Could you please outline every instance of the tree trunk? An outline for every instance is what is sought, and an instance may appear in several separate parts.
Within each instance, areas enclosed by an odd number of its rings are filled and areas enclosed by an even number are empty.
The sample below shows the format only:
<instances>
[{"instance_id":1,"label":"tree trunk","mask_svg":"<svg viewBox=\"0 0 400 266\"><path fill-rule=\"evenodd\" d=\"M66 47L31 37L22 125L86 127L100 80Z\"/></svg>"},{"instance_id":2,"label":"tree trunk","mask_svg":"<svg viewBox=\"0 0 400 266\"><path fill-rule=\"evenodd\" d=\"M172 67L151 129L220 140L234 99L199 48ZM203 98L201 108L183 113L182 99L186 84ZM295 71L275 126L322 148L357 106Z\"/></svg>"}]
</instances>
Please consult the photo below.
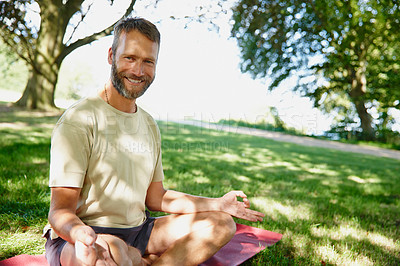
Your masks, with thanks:
<instances>
[{"instance_id":1,"label":"tree trunk","mask_svg":"<svg viewBox=\"0 0 400 266\"><path fill-rule=\"evenodd\" d=\"M352 88L349 95L355 105L357 113L359 117L361 122L362 134L362 138L366 140L375 140L376 138L375 131L372 124L372 118L368 111L366 107L366 102L364 99L367 90L366 71L366 63L364 60L360 60L360 65L356 71L352 71L353 75L352 76Z\"/></svg>"},{"instance_id":2,"label":"tree trunk","mask_svg":"<svg viewBox=\"0 0 400 266\"><path fill-rule=\"evenodd\" d=\"M361 100L357 100L354 102L359 117L361 121L362 134L362 138L366 140L376 140L375 131L372 125L372 119L371 115L367 112L367 108L365 106L365 102Z\"/></svg>"},{"instance_id":3,"label":"tree trunk","mask_svg":"<svg viewBox=\"0 0 400 266\"><path fill-rule=\"evenodd\" d=\"M40 29L35 43L36 49L32 52L31 57L29 78L22 97L17 101L17 105L33 109L38 109L47 110L56 108L54 101L55 89L61 64L63 58L62 54L66 47L63 43L64 34L69 21L70 15L60 1L47 1L42 1L41 12L41 20ZM70 12L75 14L75 11Z\"/></svg>"},{"instance_id":4,"label":"tree trunk","mask_svg":"<svg viewBox=\"0 0 400 266\"><path fill-rule=\"evenodd\" d=\"M55 88L57 81L50 81L43 75L34 70L31 69L28 81L22 96L16 103L17 106L26 107L30 109L50 110L57 108L54 102Z\"/></svg>"},{"instance_id":5,"label":"tree trunk","mask_svg":"<svg viewBox=\"0 0 400 266\"><path fill-rule=\"evenodd\" d=\"M103 30L81 39L67 45L63 43L64 37L69 21L74 14L79 11L84 0L70 0L66 1L42 0L37 2L40 7L40 16L41 18L40 29L37 35L37 39L28 39L29 47L25 47L28 53L21 57L28 63L30 71L29 78L22 97L17 101L17 105L33 109L52 109L56 108L54 101L55 89L61 64L65 57L77 48L108 35L112 32L114 24L109 26ZM129 5L122 18L127 16L132 13L135 0L131 0ZM81 12L80 12L82 19L87 15ZM15 42L9 42L16 44Z\"/></svg>"}]
</instances>

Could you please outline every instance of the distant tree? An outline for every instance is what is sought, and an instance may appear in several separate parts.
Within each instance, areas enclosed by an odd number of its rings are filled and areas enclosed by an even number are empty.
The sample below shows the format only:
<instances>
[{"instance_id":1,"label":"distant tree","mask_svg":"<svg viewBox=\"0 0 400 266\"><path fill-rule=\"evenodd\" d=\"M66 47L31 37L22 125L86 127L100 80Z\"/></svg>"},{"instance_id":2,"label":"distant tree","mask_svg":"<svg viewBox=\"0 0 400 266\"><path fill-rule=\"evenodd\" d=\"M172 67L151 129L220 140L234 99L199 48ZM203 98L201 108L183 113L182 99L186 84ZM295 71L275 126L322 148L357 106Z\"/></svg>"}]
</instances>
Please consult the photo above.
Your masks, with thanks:
<instances>
[{"instance_id":1,"label":"distant tree","mask_svg":"<svg viewBox=\"0 0 400 266\"><path fill-rule=\"evenodd\" d=\"M19 57L15 55L11 49L3 43L0 38L0 89L5 90L13 91L17 91L21 92L23 89L23 85L20 84L26 82L26 67L23 61Z\"/></svg>"},{"instance_id":2,"label":"distant tree","mask_svg":"<svg viewBox=\"0 0 400 266\"><path fill-rule=\"evenodd\" d=\"M295 88L313 100L315 105L326 111L336 110L336 112L344 115L344 121L354 120L350 114L354 113L359 119L363 138L375 140L377 128L391 120L387 111L391 108L400 109L400 63L400 9L398 1L389 0L239 0L233 9L233 22L232 35L236 38L241 51L242 60L241 70L252 74L254 78L272 78L271 90L277 87L283 80L295 74L299 77ZM323 77L326 82L321 84L319 77ZM372 116L373 112L378 113L378 118Z\"/></svg>"},{"instance_id":3,"label":"distant tree","mask_svg":"<svg viewBox=\"0 0 400 266\"><path fill-rule=\"evenodd\" d=\"M90 8L84 10L82 4L85 0L58 0L54 1L46 0L14 0L12 1L0 1L0 37L4 43L8 46L21 58L26 62L29 70L29 77L22 97L18 100L17 105L23 106L34 109L50 109L55 108L54 97L58 76L61 64L65 57L77 48L92 42L111 33L114 25L110 25L101 31L69 43L73 36L66 36L67 28L70 25L75 25L72 35L76 32L76 30L89 12ZM36 3L40 9L40 26L35 25L29 18L29 11L32 12L31 7ZM132 0L126 10L124 16L129 15L132 11L136 0ZM80 17L77 23L72 23L70 19ZM111 6L115 0L109 0Z\"/></svg>"}]
</instances>

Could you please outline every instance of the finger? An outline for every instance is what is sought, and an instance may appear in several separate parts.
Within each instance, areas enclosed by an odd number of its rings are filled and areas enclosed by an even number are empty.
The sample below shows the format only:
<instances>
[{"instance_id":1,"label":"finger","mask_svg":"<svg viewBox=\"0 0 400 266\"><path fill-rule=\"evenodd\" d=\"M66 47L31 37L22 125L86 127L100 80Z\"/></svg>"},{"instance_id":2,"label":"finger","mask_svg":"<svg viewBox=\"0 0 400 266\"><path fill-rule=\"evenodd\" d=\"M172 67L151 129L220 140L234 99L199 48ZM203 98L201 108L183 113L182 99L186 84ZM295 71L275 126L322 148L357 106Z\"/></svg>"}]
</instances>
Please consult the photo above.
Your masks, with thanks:
<instances>
[{"instance_id":1,"label":"finger","mask_svg":"<svg viewBox=\"0 0 400 266\"><path fill-rule=\"evenodd\" d=\"M105 263L105 265L110 266L117 266L117 265L111 256L110 251L108 250L104 250L102 254L102 258L104 259Z\"/></svg>"},{"instance_id":2,"label":"finger","mask_svg":"<svg viewBox=\"0 0 400 266\"><path fill-rule=\"evenodd\" d=\"M247 210L246 214L246 218L245 219L252 221L263 221L263 217L266 215L262 213L257 211L251 210Z\"/></svg>"},{"instance_id":3,"label":"finger","mask_svg":"<svg viewBox=\"0 0 400 266\"><path fill-rule=\"evenodd\" d=\"M254 215L250 215L242 219L245 219L249 221L256 222L262 222L263 220L263 218L259 216Z\"/></svg>"},{"instance_id":4,"label":"finger","mask_svg":"<svg viewBox=\"0 0 400 266\"><path fill-rule=\"evenodd\" d=\"M242 191L234 191L235 195L239 197L246 198L247 198L247 195Z\"/></svg>"},{"instance_id":5,"label":"finger","mask_svg":"<svg viewBox=\"0 0 400 266\"><path fill-rule=\"evenodd\" d=\"M81 261L81 264L87 266L87 265L91 266L95 265L96 259L96 253L95 249L91 246L87 246L83 243L80 241L76 241L75 244L75 253L78 260Z\"/></svg>"},{"instance_id":6,"label":"finger","mask_svg":"<svg viewBox=\"0 0 400 266\"><path fill-rule=\"evenodd\" d=\"M118 266L115 262L111 257L107 257L109 258L106 258L106 264L109 266Z\"/></svg>"},{"instance_id":7,"label":"finger","mask_svg":"<svg viewBox=\"0 0 400 266\"><path fill-rule=\"evenodd\" d=\"M97 236L96 234L91 227L86 226L82 226L84 227L79 228L76 233L76 240L81 242L87 246L93 246L97 238Z\"/></svg>"},{"instance_id":8,"label":"finger","mask_svg":"<svg viewBox=\"0 0 400 266\"><path fill-rule=\"evenodd\" d=\"M95 266L107 266L108 264L106 260L108 255L107 249L106 251L103 246L102 246L97 243L99 241L96 241L96 246L95 244L96 250L96 252L97 258Z\"/></svg>"},{"instance_id":9,"label":"finger","mask_svg":"<svg viewBox=\"0 0 400 266\"><path fill-rule=\"evenodd\" d=\"M107 266L106 262L103 260L97 260L95 266Z\"/></svg>"},{"instance_id":10,"label":"finger","mask_svg":"<svg viewBox=\"0 0 400 266\"><path fill-rule=\"evenodd\" d=\"M99 236L96 241L96 247L99 254L99 256L105 263L105 265L110 266L117 266L111 255L110 248L107 241L100 236Z\"/></svg>"},{"instance_id":11,"label":"finger","mask_svg":"<svg viewBox=\"0 0 400 266\"><path fill-rule=\"evenodd\" d=\"M76 255L78 258L82 258L86 256L87 254L86 255L86 250L87 246L80 241L77 240L75 243L75 248L76 252L75 250Z\"/></svg>"},{"instance_id":12,"label":"finger","mask_svg":"<svg viewBox=\"0 0 400 266\"><path fill-rule=\"evenodd\" d=\"M247 198L243 198L243 202L246 208L250 208L250 202Z\"/></svg>"},{"instance_id":13,"label":"finger","mask_svg":"<svg viewBox=\"0 0 400 266\"><path fill-rule=\"evenodd\" d=\"M251 214L259 217L265 217L265 214L257 211L252 210L248 210L251 211Z\"/></svg>"},{"instance_id":14,"label":"finger","mask_svg":"<svg viewBox=\"0 0 400 266\"><path fill-rule=\"evenodd\" d=\"M88 234L87 234L83 236L82 237L81 242L87 246L93 246L94 248L94 244L96 240L96 238Z\"/></svg>"}]
</instances>

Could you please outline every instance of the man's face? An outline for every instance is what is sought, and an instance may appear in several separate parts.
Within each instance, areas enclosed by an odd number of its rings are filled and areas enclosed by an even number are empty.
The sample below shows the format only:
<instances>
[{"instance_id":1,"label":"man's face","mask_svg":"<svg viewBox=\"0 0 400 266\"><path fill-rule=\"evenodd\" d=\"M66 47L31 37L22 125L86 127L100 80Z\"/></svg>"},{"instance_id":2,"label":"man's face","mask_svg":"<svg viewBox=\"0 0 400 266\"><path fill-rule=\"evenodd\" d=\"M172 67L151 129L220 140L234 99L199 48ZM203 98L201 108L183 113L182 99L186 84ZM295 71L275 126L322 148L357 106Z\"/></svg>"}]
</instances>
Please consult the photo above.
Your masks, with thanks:
<instances>
[{"instance_id":1,"label":"man's face","mask_svg":"<svg viewBox=\"0 0 400 266\"><path fill-rule=\"evenodd\" d=\"M134 30L128 33L123 32L120 37L119 44L114 55L110 48L109 53L108 60L111 65L111 80L113 85L122 96L129 99L135 99L144 94L153 81L155 77L156 64L158 55L158 44L152 41L138 31Z\"/></svg>"}]
</instances>

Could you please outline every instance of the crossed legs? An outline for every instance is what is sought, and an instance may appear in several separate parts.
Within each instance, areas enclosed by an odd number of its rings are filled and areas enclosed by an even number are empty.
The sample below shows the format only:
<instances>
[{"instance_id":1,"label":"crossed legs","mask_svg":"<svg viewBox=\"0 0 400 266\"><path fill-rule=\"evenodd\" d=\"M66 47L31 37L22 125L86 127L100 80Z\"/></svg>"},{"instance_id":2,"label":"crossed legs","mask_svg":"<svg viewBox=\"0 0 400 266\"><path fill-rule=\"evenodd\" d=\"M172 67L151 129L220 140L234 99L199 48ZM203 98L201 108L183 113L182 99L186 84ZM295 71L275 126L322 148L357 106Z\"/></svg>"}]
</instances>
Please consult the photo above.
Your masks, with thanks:
<instances>
[{"instance_id":1,"label":"crossed legs","mask_svg":"<svg viewBox=\"0 0 400 266\"><path fill-rule=\"evenodd\" d=\"M234 235L236 230L235 224L231 216L227 214L219 212L206 212L197 214L181 215L171 215L156 220L149 242L146 253L150 254L161 255L152 265L197 265L206 260L216 253L219 249L229 242Z\"/></svg>"},{"instance_id":2,"label":"crossed legs","mask_svg":"<svg viewBox=\"0 0 400 266\"><path fill-rule=\"evenodd\" d=\"M203 262L212 256L222 247L229 242L235 233L236 227L234 222L231 216L225 213L219 212L204 212L200 213L179 215L172 215L166 216L156 219L145 254L144 258L142 258L140 252L135 248L126 245L124 241L114 236L108 235L97 236L106 242L106 247L112 259L110 265L114 262L118 265L143 265L149 263L153 265L197 265ZM62 265L78 265L75 255L75 247L71 244L67 243L62 252L61 257L61 261Z\"/></svg>"}]
</instances>

